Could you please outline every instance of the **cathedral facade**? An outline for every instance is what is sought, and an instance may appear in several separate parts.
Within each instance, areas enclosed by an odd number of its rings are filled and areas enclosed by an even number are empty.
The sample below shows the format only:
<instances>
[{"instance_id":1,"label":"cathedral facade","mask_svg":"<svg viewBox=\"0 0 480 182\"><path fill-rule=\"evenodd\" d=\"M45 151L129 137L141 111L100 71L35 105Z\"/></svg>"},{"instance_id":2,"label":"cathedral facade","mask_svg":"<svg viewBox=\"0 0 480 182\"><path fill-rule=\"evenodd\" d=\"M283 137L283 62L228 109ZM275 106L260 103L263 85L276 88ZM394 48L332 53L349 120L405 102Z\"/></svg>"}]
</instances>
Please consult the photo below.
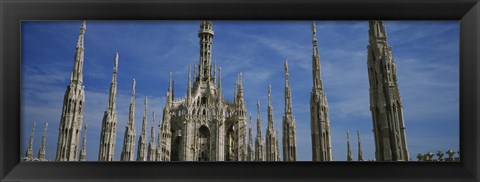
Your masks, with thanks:
<instances>
[{"instance_id":1,"label":"cathedral facade","mask_svg":"<svg viewBox=\"0 0 480 182\"><path fill-rule=\"evenodd\" d=\"M247 112L243 95L242 75L239 74L236 86L235 96L233 101L228 101L222 96L221 68L218 68L218 77L216 66L212 64L211 57L214 33L211 21L201 21L200 28L198 35L200 42L200 61L198 65L198 71L194 65L193 83L191 80L191 72L189 68L189 77L186 98L174 99L173 94L173 82L170 76L169 87L166 98L166 104L164 108L159 141L160 157L161 160L177 161L243 161L247 160L246 130L246 122Z\"/></svg>"}]
</instances>

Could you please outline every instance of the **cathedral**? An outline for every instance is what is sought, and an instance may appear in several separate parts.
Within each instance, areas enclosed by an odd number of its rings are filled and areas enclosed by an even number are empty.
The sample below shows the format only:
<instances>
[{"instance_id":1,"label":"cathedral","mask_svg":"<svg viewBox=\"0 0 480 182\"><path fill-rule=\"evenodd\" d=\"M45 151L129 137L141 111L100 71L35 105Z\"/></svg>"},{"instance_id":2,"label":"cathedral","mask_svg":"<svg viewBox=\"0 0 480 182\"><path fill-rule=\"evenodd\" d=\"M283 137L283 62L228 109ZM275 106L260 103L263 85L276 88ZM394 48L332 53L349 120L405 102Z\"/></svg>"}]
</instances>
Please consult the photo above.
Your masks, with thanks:
<instances>
[{"instance_id":1,"label":"cathedral","mask_svg":"<svg viewBox=\"0 0 480 182\"><path fill-rule=\"evenodd\" d=\"M135 92L136 82L133 78L128 119L125 131L120 161L281 161L297 161L296 122L293 114L288 62L284 61L285 87L284 92L285 106L282 121L282 158L280 152L278 132L274 125L271 98L271 85L268 86L268 118L265 138L262 135L260 109L260 102L257 101L257 131L255 139L252 132L252 114L248 116L249 124L247 137L247 111L242 78L242 72L238 74L235 84L233 100L226 100L222 94L222 69L212 62L211 56L214 34L212 21L201 21L198 35L200 47L199 62L192 67L189 64L186 97L174 98L174 88L171 71L166 94L166 101L160 121L155 143L155 111L153 111L149 140L147 136L147 98L145 97L141 132L137 140L134 117L135 107ZM396 77L396 68L392 53L392 49L387 43L387 36L382 21L369 21L368 72L370 87L370 108L372 115L375 144L375 157L377 161L409 161L409 156L406 140L405 124L403 118L403 110ZM83 20L75 51L73 71L70 76L70 82L65 92L60 123L55 161L86 161L86 141L87 124L83 125L83 105L85 98L83 79L85 21ZM310 123L313 161L333 161L328 101L321 76L321 66L317 43L315 22L312 22L312 88L310 96ZM118 61L120 55L116 53L114 59L114 65L107 106L102 121L98 159L100 161L114 161L116 140L117 119L116 104ZM22 161L45 161L45 142L48 123L46 123L38 158L33 158L33 142L35 127L34 122L28 148ZM364 161L360 143L360 135L358 130L358 161ZM349 138L347 131L348 161L352 161ZM79 144L83 126L84 131L81 152Z\"/></svg>"},{"instance_id":2,"label":"cathedral","mask_svg":"<svg viewBox=\"0 0 480 182\"><path fill-rule=\"evenodd\" d=\"M201 21L200 28L198 35L200 42L200 60L197 73L196 64L194 67L193 82L189 66L189 72L186 98L174 99L173 81L170 75L168 91L166 95L166 104L163 111L163 120L161 124L161 135L159 143L160 155L160 159L174 161L243 161L247 160L246 128L247 111L243 94L242 73L238 75L235 94L233 101L227 101L222 94L221 68L219 67L217 72L216 64L212 64L211 57L214 33L211 21Z\"/></svg>"}]
</instances>

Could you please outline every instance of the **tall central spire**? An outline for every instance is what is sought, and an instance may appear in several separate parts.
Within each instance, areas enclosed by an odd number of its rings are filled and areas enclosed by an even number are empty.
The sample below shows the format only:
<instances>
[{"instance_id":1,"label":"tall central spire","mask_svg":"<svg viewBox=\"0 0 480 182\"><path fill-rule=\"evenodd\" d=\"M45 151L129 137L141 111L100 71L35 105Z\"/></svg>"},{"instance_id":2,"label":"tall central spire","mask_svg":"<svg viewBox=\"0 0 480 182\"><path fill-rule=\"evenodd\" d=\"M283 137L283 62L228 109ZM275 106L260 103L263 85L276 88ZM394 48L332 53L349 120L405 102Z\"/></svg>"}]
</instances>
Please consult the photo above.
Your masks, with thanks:
<instances>
[{"instance_id":1,"label":"tall central spire","mask_svg":"<svg viewBox=\"0 0 480 182\"><path fill-rule=\"evenodd\" d=\"M210 21L202 21L200 25L200 29L198 32L198 36L200 40L200 52L199 73L199 79L203 81L210 81L211 75L211 68L212 70L211 60L212 46L214 34L212 27L212 22Z\"/></svg>"}]
</instances>

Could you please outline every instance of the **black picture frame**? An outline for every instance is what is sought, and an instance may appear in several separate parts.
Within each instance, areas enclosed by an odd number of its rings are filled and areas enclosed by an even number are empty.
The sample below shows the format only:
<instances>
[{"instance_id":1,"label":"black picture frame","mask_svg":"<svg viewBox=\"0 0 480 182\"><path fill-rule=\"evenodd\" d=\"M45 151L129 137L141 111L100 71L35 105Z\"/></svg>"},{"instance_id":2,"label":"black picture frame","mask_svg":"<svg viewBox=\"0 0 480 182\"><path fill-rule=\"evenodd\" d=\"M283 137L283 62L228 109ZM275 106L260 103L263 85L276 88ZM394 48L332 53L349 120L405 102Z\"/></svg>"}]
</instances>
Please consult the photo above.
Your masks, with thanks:
<instances>
[{"instance_id":1,"label":"black picture frame","mask_svg":"<svg viewBox=\"0 0 480 182\"><path fill-rule=\"evenodd\" d=\"M376 0L253 0L180 0L176 1L166 0L155 1L151 0L101 0L97 1L65 0L0 0L0 56L0 181L7 181L117 181L121 180L142 181L148 180L201 181L219 180L224 181L340 181L421 181L480 181L479 121L480 25L480 4L478 0L392 0L388 1ZM373 19L390 20L460 20L460 139L461 163L423 162L242 162L160 162L156 163L142 162L38 162L20 163L20 34L20 21L25 20L82 20L148 20L165 19L174 20L197 19L228 20L248 20L252 19L273 20L369 20Z\"/></svg>"}]
</instances>

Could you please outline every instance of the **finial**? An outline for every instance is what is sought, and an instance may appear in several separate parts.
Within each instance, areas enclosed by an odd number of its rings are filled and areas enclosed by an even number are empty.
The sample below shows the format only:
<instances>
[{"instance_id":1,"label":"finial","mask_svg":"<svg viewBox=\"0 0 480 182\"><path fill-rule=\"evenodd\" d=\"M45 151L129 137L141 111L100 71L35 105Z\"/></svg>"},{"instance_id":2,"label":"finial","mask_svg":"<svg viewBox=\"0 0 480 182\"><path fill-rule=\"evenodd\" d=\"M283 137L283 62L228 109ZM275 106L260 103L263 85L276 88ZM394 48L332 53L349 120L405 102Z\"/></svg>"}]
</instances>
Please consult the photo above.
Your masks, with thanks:
<instances>
[{"instance_id":1,"label":"finial","mask_svg":"<svg viewBox=\"0 0 480 182\"><path fill-rule=\"evenodd\" d=\"M146 95L144 101L145 111L144 115L145 114L146 117L147 104L147 101L148 99Z\"/></svg>"},{"instance_id":2,"label":"finial","mask_svg":"<svg viewBox=\"0 0 480 182\"><path fill-rule=\"evenodd\" d=\"M133 78L132 85L132 95L136 94L135 93L135 90L136 82L135 78Z\"/></svg>"},{"instance_id":3,"label":"finial","mask_svg":"<svg viewBox=\"0 0 480 182\"><path fill-rule=\"evenodd\" d=\"M259 116L260 114L260 103L257 99L257 110Z\"/></svg>"},{"instance_id":4,"label":"finial","mask_svg":"<svg viewBox=\"0 0 480 182\"><path fill-rule=\"evenodd\" d=\"M81 28L85 30L86 28L86 20L82 20L82 27Z\"/></svg>"},{"instance_id":5,"label":"finial","mask_svg":"<svg viewBox=\"0 0 480 182\"><path fill-rule=\"evenodd\" d=\"M312 21L312 32L315 36L316 32L316 28L315 21Z\"/></svg>"},{"instance_id":6,"label":"finial","mask_svg":"<svg viewBox=\"0 0 480 182\"><path fill-rule=\"evenodd\" d=\"M270 101L271 91L271 86L269 83L268 88L268 97Z\"/></svg>"},{"instance_id":7,"label":"finial","mask_svg":"<svg viewBox=\"0 0 480 182\"><path fill-rule=\"evenodd\" d=\"M118 69L118 60L119 56L118 52L115 53L114 64L114 72L116 73Z\"/></svg>"},{"instance_id":8,"label":"finial","mask_svg":"<svg viewBox=\"0 0 480 182\"><path fill-rule=\"evenodd\" d=\"M288 75L288 59L286 59L284 65L286 75L287 73Z\"/></svg>"}]
</instances>

